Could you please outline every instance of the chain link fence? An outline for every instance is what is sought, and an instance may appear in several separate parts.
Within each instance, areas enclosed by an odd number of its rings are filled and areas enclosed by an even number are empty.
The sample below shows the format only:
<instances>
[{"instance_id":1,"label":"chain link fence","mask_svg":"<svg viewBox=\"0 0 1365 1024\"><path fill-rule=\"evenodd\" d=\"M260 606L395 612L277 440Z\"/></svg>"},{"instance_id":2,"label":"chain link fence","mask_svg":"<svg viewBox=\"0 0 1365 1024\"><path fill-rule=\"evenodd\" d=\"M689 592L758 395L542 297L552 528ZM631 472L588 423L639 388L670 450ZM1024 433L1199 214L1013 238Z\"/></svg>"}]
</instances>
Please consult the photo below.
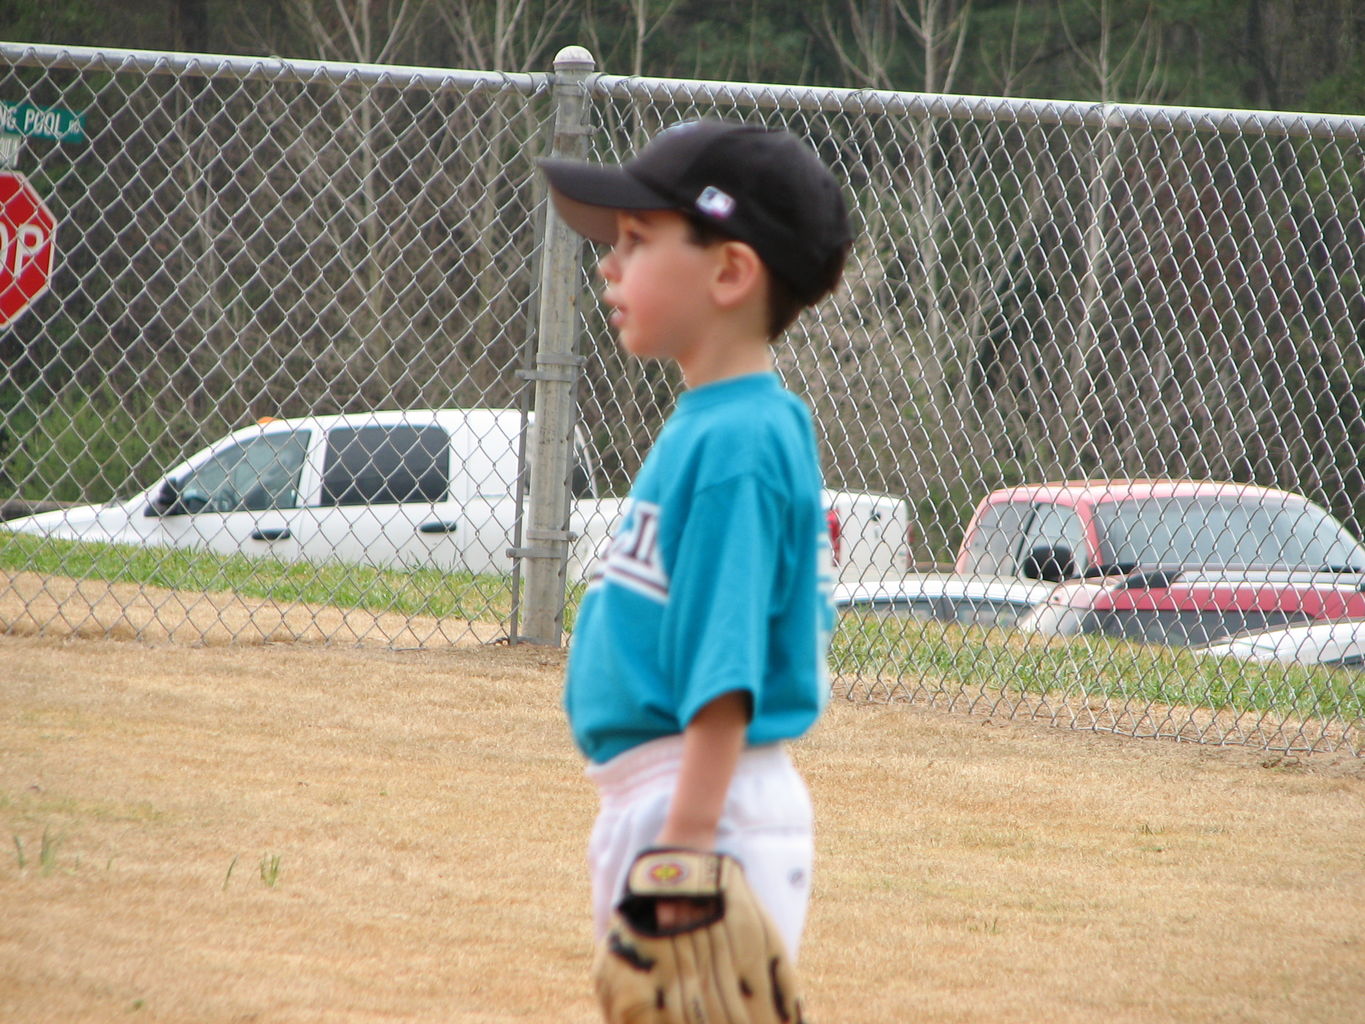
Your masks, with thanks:
<instances>
[{"instance_id":1,"label":"chain link fence","mask_svg":"<svg viewBox=\"0 0 1365 1024\"><path fill-rule=\"evenodd\" d=\"M23 136L16 162L58 221L53 283L0 333L0 495L11 515L54 507L58 524L0 532L0 614L8 631L379 640L396 645L519 636L522 558L557 540L569 626L581 574L680 386L671 369L623 358L594 298L587 252L567 293L543 258L544 192L533 160L568 145L596 160L620 160L664 125L711 115L783 125L805 138L845 181L858 235L843 289L796 325L777 352L783 378L815 408L829 486L901 501L911 528L879 586L848 581L833 659L836 696L868 701L909 701L1134 735L1360 754L1364 672L1328 644L1312 649L1288 631L1289 664L1206 655L1193 648L1236 629L1365 616L1365 370L1365 118L1124 106L625 78L602 74L519 75L3 45L0 101L84 115L82 139ZM578 399L566 457L567 532L526 518L528 424L556 381ZM546 356L546 297L559 309L574 300L572 349ZM76 505L122 500L125 524L110 532L111 509L82 541ZM574 124L556 114L555 82L582 81ZM972 536L990 557L960 549L979 502L1004 491ZM424 454L449 444L448 480L423 477ZM392 479L393 465L409 473L398 493L377 494L363 478ZM1148 480L1225 481L1233 486L1180 491ZM505 410L482 421L418 410Z\"/></svg>"},{"instance_id":2,"label":"chain link fence","mask_svg":"<svg viewBox=\"0 0 1365 1024\"><path fill-rule=\"evenodd\" d=\"M539 222L531 156L547 144L548 79L167 54L57 50L8 46L0 96L84 115L84 142L23 138L19 164L58 219L53 285L0 339L6 371L0 402L0 495L22 499L15 508L116 501L95 533L126 542L111 550L60 541L81 533L69 508L57 539L10 536L1 544L8 570L133 584L153 605L135 630L151 636L168 629L344 639L358 633L419 643L506 631L513 601L506 536L419 532L457 518L478 498L488 519L516 520L524 381L517 376L533 338L532 297ZM294 425L287 442L243 438L182 480L183 498L147 516L158 480L236 430L268 418ZM453 424L416 423L405 433L367 415L375 411L454 408L510 410L476 444ZM30 628L88 619L92 630L126 617L85 608L78 596L63 602L27 601ZM209 606L184 627L181 593L197 589L254 597L232 621ZM449 473L401 494L380 494L385 459ZM449 425L451 443L472 446L452 471L422 445ZM341 414L345 436L293 419ZM212 557L187 560L157 544L208 548ZM338 619L327 610L340 604L356 613ZM351 489L334 477L352 465Z\"/></svg>"}]
</instances>

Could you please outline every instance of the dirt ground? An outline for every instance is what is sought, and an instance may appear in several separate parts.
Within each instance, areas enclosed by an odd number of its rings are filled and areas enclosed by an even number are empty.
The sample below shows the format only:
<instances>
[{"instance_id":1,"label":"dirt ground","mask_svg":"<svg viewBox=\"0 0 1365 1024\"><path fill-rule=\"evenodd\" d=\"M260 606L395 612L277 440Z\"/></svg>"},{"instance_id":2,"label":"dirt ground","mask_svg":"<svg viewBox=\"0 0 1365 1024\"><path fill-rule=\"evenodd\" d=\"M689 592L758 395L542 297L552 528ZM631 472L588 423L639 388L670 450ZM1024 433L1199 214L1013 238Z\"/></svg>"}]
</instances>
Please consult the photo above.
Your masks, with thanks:
<instances>
[{"instance_id":1,"label":"dirt ground","mask_svg":"<svg viewBox=\"0 0 1365 1024\"><path fill-rule=\"evenodd\" d=\"M0 1020L20 1022L590 1022L588 896L582 853L595 802L558 710L561 651L481 646L393 650L382 623L357 629L358 643L317 645L274 627L188 642L172 623L127 612L128 639L97 639L89 615L38 624L0 602ZM1252 750L1130 740L912 708L838 703L793 751L814 792L818 827L816 888L800 967L815 1021L881 1024L908 1022L1365 1022L1365 764L1345 756L1281 757Z\"/></svg>"}]
</instances>

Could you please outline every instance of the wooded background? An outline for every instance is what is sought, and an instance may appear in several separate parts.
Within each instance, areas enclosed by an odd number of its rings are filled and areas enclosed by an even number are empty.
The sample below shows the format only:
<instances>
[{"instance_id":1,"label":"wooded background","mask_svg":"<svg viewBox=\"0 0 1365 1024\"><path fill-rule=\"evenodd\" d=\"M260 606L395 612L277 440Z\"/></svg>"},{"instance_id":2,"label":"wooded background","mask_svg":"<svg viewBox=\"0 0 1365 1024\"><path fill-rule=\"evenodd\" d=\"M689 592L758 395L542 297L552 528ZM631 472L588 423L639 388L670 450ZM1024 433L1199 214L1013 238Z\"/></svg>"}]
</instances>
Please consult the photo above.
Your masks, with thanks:
<instances>
[{"instance_id":1,"label":"wooded background","mask_svg":"<svg viewBox=\"0 0 1365 1024\"><path fill-rule=\"evenodd\" d=\"M561 45L585 44L610 73L921 91L1365 114L1365 6L1355 0L617 0L101 0L5 0L0 5L0 37L17 41L325 59L513 71L545 71Z\"/></svg>"},{"instance_id":2,"label":"wooded background","mask_svg":"<svg viewBox=\"0 0 1365 1024\"><path fill-rule=\"evenodd\" d=\"M831 484L903 495L915 502L924 559L944 558L975 501L991 486L1063 476L1189 475L1280 485L1324 503L1360 533L1365 520L1365 181L1361 141L1191 130L1179 124L1077 131L974 117L926 117L923 107L860 113L855 99L844 113L820 119L793 110L776 115L819 148L848 184L860 230L845 289L782 353L783 369L817 409ZM52 291L0 338L0 490L35 500L103 500L253 417L426 404L515 404L530 321L539 186L532 159L546 151L545 98L327 82L129 74L113 66L81 75L26 67L7 69L0 97L89 111L89 148L27 140L23 167L71 231ZM586 44L605 74L1095 102L1365 113L1365 6L1353 0L888 0L453 3L446 0L115 0L0 3L0 36L27 42L544 73L563 44ZM598 312L586 300L583 414L613 490L625 487L677 387L666 370L622 361ZM595 158L616 159L659 125L700 114L752 117L755 109L705 90L660 102L622 94L599 109Z\"/></svg>"}]
</instances>

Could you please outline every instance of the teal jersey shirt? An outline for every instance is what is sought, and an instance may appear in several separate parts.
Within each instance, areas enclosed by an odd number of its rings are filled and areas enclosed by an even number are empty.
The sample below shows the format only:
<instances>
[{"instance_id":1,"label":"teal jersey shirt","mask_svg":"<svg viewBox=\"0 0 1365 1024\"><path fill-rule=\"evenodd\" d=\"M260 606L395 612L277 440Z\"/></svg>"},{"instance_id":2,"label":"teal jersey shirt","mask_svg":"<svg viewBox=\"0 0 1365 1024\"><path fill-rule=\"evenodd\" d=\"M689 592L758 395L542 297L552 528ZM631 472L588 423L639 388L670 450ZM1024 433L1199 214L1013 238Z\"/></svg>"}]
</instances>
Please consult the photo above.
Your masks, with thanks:
<instances>
[{"instance_id":1,"label":"teal jersey shirt","mask_svg":"<svg viewBox=\"0 0 1365 1024\"><path fill-rule=\"evenodd\" d=\"M724 380L683 393L637 476L622 520L583 598L571 641L564 702L576 743L592 762L601 763L648 740L681 733L696 713L717 697L736 690L749 694L752 713L746 740L755 745L801 736L817 718L828 699L826 656L833 623L830 541L810 411L769 372Z\"/></svg>"}]
</instances>

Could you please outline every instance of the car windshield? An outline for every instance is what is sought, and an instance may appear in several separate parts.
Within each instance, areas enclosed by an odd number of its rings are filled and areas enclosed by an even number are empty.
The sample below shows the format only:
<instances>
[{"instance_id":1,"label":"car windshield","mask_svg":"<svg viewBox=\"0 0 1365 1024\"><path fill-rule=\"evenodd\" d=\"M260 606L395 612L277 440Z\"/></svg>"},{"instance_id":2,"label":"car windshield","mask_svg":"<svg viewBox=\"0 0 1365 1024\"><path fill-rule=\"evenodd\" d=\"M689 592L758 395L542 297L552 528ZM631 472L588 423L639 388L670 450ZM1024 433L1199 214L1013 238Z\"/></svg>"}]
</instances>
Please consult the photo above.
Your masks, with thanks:
<instances>
[{"instance_id":1,"label":"car windshield","mask_svg":"<svg viewBox=\"0 0 1365 1024\"><path fill-rule=\"evenodd\" d=\"M186 501L193 502L195 511L226 512L297 507L299 477L306 455L309 434L306 430L266 434L235 444L219 452L188 475L182 482L182 492Z\"/></svg>"},{"instance_id":2,"label":"car windshield","mask_svg":"<svg viewBox=\"0 0 1365 1024\"><path fill-rule=\"evenodd\" d=\"M1202 496L1152 498L1104 503L1095 509L1101 547L1109 562L1145 565L1211 565L1330 569L1338 571L1365 572L1365 549L1332 517L1312 503L1274 496L1245 495L1220 497Z\"/></svg>"}]
</instances>

